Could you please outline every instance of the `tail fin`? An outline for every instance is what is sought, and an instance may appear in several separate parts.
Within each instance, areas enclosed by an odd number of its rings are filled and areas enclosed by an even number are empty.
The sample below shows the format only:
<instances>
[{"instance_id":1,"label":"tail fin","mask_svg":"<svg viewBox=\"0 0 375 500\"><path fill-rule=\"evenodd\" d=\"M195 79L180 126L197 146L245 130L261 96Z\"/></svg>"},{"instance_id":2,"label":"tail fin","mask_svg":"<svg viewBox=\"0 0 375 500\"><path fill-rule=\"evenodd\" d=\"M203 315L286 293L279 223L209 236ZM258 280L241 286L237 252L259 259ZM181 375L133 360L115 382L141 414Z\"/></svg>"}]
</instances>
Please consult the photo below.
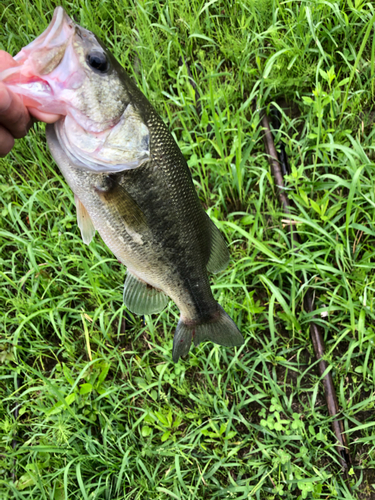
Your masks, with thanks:
<instances>
[{"instance_id":1,"label":"tail fin","mask_svg":"<svg viewBox=\"0 0 375 500\"><path fill-rule=\"evenodd\" d=\"M218 303L218 310L214 317L210 321L203 323L185 323L180 319L174 336L173 349L173 361L177 362L181 356L188 354L193 339L195 346L204 341L210 341L220 345L231 347L243 344L244 339L238 328L230 317Z\"/></svg>"}]
</instances>

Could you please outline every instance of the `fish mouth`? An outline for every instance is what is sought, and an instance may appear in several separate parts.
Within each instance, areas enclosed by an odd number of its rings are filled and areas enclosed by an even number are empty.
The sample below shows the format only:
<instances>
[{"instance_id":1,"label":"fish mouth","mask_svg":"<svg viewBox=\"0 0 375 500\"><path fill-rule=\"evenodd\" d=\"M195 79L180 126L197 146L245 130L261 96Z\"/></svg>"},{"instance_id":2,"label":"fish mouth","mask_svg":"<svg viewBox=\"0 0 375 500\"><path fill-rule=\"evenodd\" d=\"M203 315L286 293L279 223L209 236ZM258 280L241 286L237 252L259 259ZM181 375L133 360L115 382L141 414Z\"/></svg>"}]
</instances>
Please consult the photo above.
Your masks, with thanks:
<instances>
[{"instance_id":1,"label":"fish mouth","mask_svg":"<svg viewBox=\"0 0 375 500\"><path fill-rule=\"evenodd\" d=\"M19 65L8 68L0 73L0 80L7 84L24 84L30 82L38 81L46 87L49 85L42 77L52 71L60 63L67 46L75 32L76 28L76 24L66 13L61 6L55 8L52 20L44 32L29 44L22 48L21 51L13 58Z\"/></svg>"},{"instance_id":2,"label":"fish mouth","mask_svg":"<svg viewBox=\"0 0 375 500\"><path fill-rule=\"evenodd\" d=\"M49 76L52 72L59 69L60 64L64 58L66 52L69 48L77 27L74 21L67 15L62 7L56 7L51 22L43 33L20 51L14 58L17 65L0 72L0 80L21 97L26 106L35 107L41 111L60 114L66 114L66 105L58 101L54 91L55 83Z\"/></svg>"}]
</instances>

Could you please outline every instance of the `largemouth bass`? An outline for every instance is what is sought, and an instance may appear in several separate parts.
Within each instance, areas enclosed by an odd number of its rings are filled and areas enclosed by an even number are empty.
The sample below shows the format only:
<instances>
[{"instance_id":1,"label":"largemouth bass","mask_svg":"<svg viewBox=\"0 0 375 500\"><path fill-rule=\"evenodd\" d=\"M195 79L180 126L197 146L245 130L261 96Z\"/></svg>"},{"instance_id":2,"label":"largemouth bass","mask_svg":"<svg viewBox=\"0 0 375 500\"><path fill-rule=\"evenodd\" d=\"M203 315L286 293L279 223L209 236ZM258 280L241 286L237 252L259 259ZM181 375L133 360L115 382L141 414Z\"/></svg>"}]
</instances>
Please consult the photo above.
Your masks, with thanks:
<instances>
[{"instance_id":1,"label":"largemouth bass","mask_svg":"<svg viewBox=\"0 0 375 500\"><path fill-rule=\"evenodd\" d=\"M208 340L224 346L235 346L243 343L243 338L236 325L213 297L208 279L208 272L214 273L224 269L229 261L229 253L222 235L204 211L196 193L187 163L169 131L150 103L111 54L91 32L75 24L61 7L56 7L50 26L42 34L15 56L19 66L2 71L0 78L12 91L23 96L25 104L46 112L62 114L62 119L46 128L47 140L52 155L75 196L78 223L84 243L89 244L97 230L118 260L128 267L124 288L124 302L128 309L137 314L151 314L161 311L171 298L177 305L181 314L174 337L173 358L174 362L188 353L193 339L195 345Z\"/></svg>"}]
</instances>

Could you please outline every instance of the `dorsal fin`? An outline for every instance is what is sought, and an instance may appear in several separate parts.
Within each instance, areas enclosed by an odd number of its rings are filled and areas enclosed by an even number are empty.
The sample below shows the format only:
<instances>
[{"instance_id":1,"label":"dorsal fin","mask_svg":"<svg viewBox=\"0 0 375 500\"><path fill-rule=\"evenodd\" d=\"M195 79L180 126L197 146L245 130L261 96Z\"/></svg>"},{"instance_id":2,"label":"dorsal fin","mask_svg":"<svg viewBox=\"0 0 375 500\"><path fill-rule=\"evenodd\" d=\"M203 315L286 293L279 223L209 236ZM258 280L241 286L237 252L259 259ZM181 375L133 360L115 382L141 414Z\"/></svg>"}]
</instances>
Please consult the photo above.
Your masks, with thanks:
<instances>
[{"instance_id":1,"label":"dorsal fin","mask_svg":"<svg viewBox=\"0 0 375 500\"><path fill-rule=\"evenodd\" d=\"M210 251L209 258L207 264L207 271L213 273L217 273L225 269L228 265L230 258L229 252L225 241L220 231L215 225L211 219L207 216L209 220L210 244Z\"/></svg>"}]
</instances>

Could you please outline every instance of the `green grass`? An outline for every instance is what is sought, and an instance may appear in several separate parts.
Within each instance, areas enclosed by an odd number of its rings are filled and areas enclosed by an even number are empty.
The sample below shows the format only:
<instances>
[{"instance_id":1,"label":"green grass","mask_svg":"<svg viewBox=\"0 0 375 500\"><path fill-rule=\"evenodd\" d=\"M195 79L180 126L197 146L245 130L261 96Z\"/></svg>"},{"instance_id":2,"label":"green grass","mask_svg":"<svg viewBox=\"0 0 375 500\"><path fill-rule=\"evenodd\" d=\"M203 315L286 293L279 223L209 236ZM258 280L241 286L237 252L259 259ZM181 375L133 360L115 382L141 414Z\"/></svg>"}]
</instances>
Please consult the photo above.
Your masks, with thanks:
<instances>
[{"instance_id":1,"label":"green grass","mask_svg":"<svg viewBox=\"0 0 375 500\"><path fill-rule=\"evenodd\" d=\"M360 0L314 1L244 0L232 1L85 1L61 2L69 14L103 39L165 119L189 163L200 199L229 242L232 262L226 271L212 278L214 294L243 331L246 342L240 349L228 349L207 343L191 350L190 356L176 365L171 360L173 334L179 315L173 302L162 314L146 318L146 324L126 312L121 300L125 271L98 237L87 247L82 242L76 220L74 198L47 151L43 124L36 125L0 164L0 499L101 499L218 499L375 498L375 397L374 326L375 258L374 77L375 69L374 4ZM350 476L352 495L342 479L333 435L309 335L310 315L303 310L303 296L307 285L300 278L304 275L315 292L317 321L324 333L326 348L353 460ZM297 253L290 247L261 137L259 111L272 102L281 107L283 118L275 143L285 142L292 170L286 181L302 243ZM55 3L49 1L4 1L0 7L0 48L14 54L48 26ZM195 93L180 57L186 58L199 92L202 114L196 113ZM295 104L286 109L281 98Z\"/></svg>"}]
</instances>

